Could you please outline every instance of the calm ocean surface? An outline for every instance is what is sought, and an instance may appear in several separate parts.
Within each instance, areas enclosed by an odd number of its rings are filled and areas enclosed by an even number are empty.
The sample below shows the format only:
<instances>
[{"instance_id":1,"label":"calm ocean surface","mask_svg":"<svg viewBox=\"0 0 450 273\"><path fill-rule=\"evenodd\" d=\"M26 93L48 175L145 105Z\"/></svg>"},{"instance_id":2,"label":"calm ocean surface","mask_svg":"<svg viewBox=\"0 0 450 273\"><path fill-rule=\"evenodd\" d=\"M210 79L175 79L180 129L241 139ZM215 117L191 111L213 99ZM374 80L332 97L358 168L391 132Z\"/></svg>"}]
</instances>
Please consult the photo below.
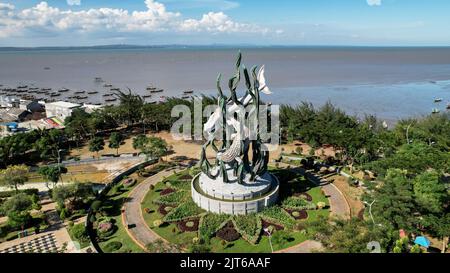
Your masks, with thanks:
<instances>
[{"instance_id":1,"label":"calm ocean surface","mask_svg":"<svg viewBox=\"0 0 450 273\"><path fill-rule=\"evenodd\" d=\"M267 81L274 95L262 97L268 102L296 104L302 101L309 101L318 106L330 101L350 113L359 115L374 114L381 118L392 121L402 118L429 114L434 107L443 111L450 100L450 48L410 48L301 47L297 48L243 48L243 63L248 66L265 64ZM0 83L5 87L15 87L20 84L32 85L43 88L50 87L56 90L63 87L76 91L83 90L100 92L87 100L94 103L103 101L102 94L109 92L109 88L103 87L103 83L96 83L93 78L101 77L104 81L122 89L128 87L140 94L149 94L144 88L151 84L164 89L164 92L153 96L180 96L184 90L191 89L195 90L195 94L215 94L215 80L219 71L224 75L223 88L227 88L227 81L234 71L234 63L237 49L225 48L141 48L137 49L92 49L68 50L0 51ZM444 102L434 103L434 98L442 98Z\"/></svg>"}]
</instances>

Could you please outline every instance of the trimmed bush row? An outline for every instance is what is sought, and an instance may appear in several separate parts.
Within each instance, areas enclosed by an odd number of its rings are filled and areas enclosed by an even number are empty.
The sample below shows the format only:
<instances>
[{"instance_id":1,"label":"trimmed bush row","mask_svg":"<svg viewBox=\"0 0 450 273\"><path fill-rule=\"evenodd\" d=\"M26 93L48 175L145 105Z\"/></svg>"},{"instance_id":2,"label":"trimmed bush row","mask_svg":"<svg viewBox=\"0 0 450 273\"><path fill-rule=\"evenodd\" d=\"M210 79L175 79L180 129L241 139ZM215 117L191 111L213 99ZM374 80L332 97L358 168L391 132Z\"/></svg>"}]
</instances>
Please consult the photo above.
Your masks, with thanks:
<instances>
[{"instance_id":1,"label":"trimmed bush row","mask_svg":"<svg viewBox=\"0 0 450 273\"><path fill-rule=\"evenodd\" d=\"M165 195L161 196L152 202L156 203L155 204L172 206L176 206L184 202L188 199L189 195L187 191L180 191L182 190Z\"/></svg>"},{"instance_id":2,"label":"trimmed bush row","mask_svg":"<svg viewBox=\"0 0 450 273\"><path fill-rule=\"evenodd\" d=\"M288 197L288 198L282 201L282 206L287 209L296 210L314 210L317 208L316 204L313 203L306 200L306 199L298 197Z\"/></svg>"},{"instance_id":3,"label":"trimmed bush row","mask_svg":"<svg viewBox=\"0 0 450 273\"><path fill-rule=\"evenodd\" d=\"M176 208L170 211L163 219L164 222L174 222L178 221L185 220L198 215L202 213L202 211L193 201L189 201L182 204Z\"/></svg>"},{"instance_id":4,"label":"trimmed bush row","mask_svg":"<svg viewBox=\"0 0 450 273\"><path fill-rule=\"evenodd\" d=\"M213 236L214 238L215 233L226 224L230 217L229 215L221 214L216 214L208 213L200 218L198 237L206 241L209 241Z\"/></svg>"},{"instance_id":5,"label":"trimmed bush row","mask_svg":"<svg viewBox=\"0 0 450 273\"><path fill-rule=\"evenodd\" d=\"M293 228L296 222L294 218L288 214L285 210L278 206L274 206L264 209L259 215L265 220L269 222L272 222L283 226L286 228Z\"/></svg>"},{"instance_id":6,"label":"trimmed bush row","mask_svg":"<svg viewBox=\"0 0 450 273\"><path fill-rule=\"evenodd\" d=\"M16 191L14 190L10 190L12 191L4 191L0 192L0 198L7 198L12 196L16 194ZM22 190L19 190L19 193L24 193L28 195L37 195L39 191L38 189L26 189Z\"/></svg>"},{"instance_id":7,"label":"trimmed bush row","mask_svg":"<svg viewBox=\"0 0 450 273\"><path fill-rule=\"evenodd\" d=\"M233 223L235 228L241 235L243 239L252 244L256 244L258 241L260 237L262 226L261 220L259 216L255 214L249 214L251 215L246 215L236 216L232 218Z\"/></svg>"}]
</instances>

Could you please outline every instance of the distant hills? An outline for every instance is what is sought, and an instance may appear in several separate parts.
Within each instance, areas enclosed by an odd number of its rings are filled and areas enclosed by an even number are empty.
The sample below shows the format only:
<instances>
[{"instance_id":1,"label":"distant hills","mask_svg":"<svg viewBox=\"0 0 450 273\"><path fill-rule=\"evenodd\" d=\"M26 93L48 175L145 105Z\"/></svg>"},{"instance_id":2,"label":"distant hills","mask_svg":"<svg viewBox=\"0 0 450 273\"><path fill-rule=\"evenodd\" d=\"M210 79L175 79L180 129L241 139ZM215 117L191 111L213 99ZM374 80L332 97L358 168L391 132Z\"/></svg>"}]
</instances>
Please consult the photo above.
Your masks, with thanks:
<instances>
[{"instance_id":1,"label":"distant hills","mask_svg":"<svg viewBox=\"0 0 450 273\"><path fill-rule=\"evenodd\" d=\"M194 49L221 48L225 49L228 48L232 49L239 48L449 48L444 46L378 46L374 46L330 45L267 45L237 44L232 45L224 44L198 45L182 45L178 44L156 45L142 45L120 44L108 45L84 46L54 46L32 47L0 47L0 52L9 51L55 51L59 50L63 51L72 50L114 50L147 49L155 49L159 48L161 49L165 48L170 49Z\"/></svg>"}]
</instances>

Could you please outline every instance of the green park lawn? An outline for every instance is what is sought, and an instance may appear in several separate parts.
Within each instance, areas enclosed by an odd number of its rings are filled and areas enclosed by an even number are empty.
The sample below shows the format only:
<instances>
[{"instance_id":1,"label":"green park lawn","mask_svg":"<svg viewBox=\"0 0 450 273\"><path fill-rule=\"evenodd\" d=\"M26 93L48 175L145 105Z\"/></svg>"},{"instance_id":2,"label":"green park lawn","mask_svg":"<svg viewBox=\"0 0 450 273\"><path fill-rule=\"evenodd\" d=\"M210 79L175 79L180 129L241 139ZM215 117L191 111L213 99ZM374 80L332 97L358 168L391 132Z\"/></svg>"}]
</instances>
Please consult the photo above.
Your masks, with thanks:
<instances>
[{"instance_id":1,"label":"green park lawn","mask_svg":"<svg viewBox=\"0 0 450 273\"><path fill-rule=\"evenodd\" d=\"M188 174L187 170L171 176L156 184L154 190L149 190L142 203L142 214L148 226L159 235L171 243L178 245L186 250L191 245L194 238L199 236L197 232L180 232L175 223L166 223L156 228L153 223L157 220L161 220L164 216L158 212L159 205L152 202L159 197L161 191L167 188L166 182L174 181L183 175ZM222 240L216 237L212 238L210 242L211 251L217 253L269 253L271 252L268 236L261 236L257 244L254 245L241 238L233 242L223 245ZM291 239L279 245L273 245L275 251L290 247L298 244L308 239L304 232L298 231L289 231ZM328 200L323 194L319 187L314 187L306 191L313 199L313 203L324 202L328 205ZM329 209L323 209L321 210L308 210L308 218L304 220L297 220L298 223L316 220L319 215L329 216ZM306 184L303 186L311 186L309 182L302 177L295 175L293 180L297 183ZM188 191L191 188L187 187Z\"/></svg>"},{"instance_id":2,"label":"green park lawn","mask_svg":"<svg viewBox=\"0 0 450 273\"><path fill-rule=\"evenodd\" d=\"M117 231L113 235L109 237L105 240L99 243L100 247L103 249L107 243L114 241L122 242L122 246L118 252L125 252L140 253L144 252L141 247L134 242L127 233L126 228L122 223L121 210L123 204L132 189L144 179L134 174L129 177L137 179L137 183L132 187L128 188L124 188L120 191L115 193L111 191L107 194L109 200L112 207L108 216L114 220L117 227Z\"/></svg>"}]
</instances>

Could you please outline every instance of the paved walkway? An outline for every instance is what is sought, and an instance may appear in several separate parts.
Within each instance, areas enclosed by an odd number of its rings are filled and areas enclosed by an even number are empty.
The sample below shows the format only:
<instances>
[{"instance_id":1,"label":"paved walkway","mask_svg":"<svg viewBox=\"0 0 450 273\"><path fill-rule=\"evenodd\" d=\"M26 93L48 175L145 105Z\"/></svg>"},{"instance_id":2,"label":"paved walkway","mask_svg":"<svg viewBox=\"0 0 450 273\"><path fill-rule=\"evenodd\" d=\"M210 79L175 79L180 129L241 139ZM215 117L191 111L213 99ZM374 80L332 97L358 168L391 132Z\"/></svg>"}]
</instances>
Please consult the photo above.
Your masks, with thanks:
<instances>
[{"instance_id":1,"label":"paved walkway","mask_svg":"<svg viewBox=\"0 0 450 273\"><path fill-rule=\"evenodd\" d=\"M291 168L291 170L304 176L310 181L321 187L326 195L327 195L330 203L330 207L331 215L345 219L349 219L351 214L350 208L348 203L346 199L340 190L334 185L325 179L321 177L315 173L296 166L289 165ZM282 164L287 166L289 164Z\"/></svg>"},{"instance_id":2,"label":"paved walkway","mask_svg":"<svg viewBox=\"0 0 450 273\"><path fill-rule=\"evenodd\" d=\"M167 170L148 178L136 186L129 195L129 199L124 205L122 214L122 218L124 226L130 225L134 226L126 231L130 236L142 249L146 250L147 245L154 242L159 239L166 241L150 229L143 218L141 204L149 189L150 185L154 185L163 179L163 178L173 174L173 170ZM348 219L350 215L350 208L343 194L332 184L314 173L306 171L301 168L292 168L291 170L306 176L309 180L318 185L323 189L325 194L329 196L331 215L337 216L343 218ZM322 250L323 248L321 243L313 240L308 240L290 248L278 251L278 253L308 253Z\"/></svg>"},{"instance_id":3,"label":"paved walkway","mask_svg":"<svg viewBox=\"0 0 450 273\"><path fill-rule=\"evenodd\" d=\"M133 225L133 227L126 230L130 236L142 249L146 250L146 246L150 243L152 243L159 239L166 241L149 228L143 217L142 212L141 204L149 189L150 185L154 185L159 182L165 177L167 177L173 174L173 170L169 170L163 171L152 176L140 183L131 191L128 197L128 201L123 205L122 219L123 223L126 229L128 225Z\"/></svg>"},{"instance_id":4,"label":"paved walkway","mask_svg":"<svg viewBox=\"0 0 450 273\"><path fill-rule=\"evenodd\" d=\"M320 186L328 197L330 203L330 207L331 215L342 218L346 219L350 219L350 208L347 201L342 193L337 187L323 178L314 173L295 166L289 165L292 171L296 172L303 175L310 181ZM315 251L319 251L323 250L323 246L320 242L312 240L308 240L299 244L283 250L278 251L277 253L310 253Z\"/></svg>"},{"instance_id":5,"label":"paved walkway","mask_svg":"<svg viewBox=\"0 0 450 273\"><path fill-rule=\"evenodd\" d=\"M277 253L310 253L315 251L319 251L323 250L323 247L321 243L317 241L312 240L308 240L299 244L286 249L281 250L274 252Z\"/></svg>"}]
</instances>

